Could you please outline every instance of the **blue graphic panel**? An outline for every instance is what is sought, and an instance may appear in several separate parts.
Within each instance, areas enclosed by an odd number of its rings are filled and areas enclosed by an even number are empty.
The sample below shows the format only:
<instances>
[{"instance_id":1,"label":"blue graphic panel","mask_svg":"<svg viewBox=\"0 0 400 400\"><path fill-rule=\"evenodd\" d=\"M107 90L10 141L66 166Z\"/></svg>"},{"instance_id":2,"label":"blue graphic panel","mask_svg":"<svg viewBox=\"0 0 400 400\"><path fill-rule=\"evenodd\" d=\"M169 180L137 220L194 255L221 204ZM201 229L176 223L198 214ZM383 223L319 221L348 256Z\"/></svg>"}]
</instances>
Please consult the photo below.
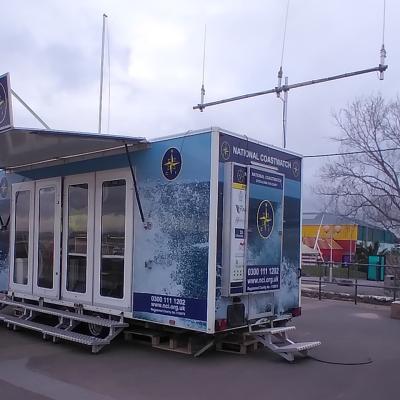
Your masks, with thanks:
<instances>
[{"instance_id":1,"label":"blue graphic panel","mask_svg":"<svg viewBox=\"0 0 400 400\"><path fill-rule=\"evenodd\" d=\"M254 167L249 167L249 181L248 194L249 198L248 211L247 263L246 270L246 291L251 293L280 289L280 284L282 224L283 211L282 207L283 193L283 176L275 173L259 169Z\"/></svg>"},{"instance_id":2,"label":"blue graphic panel","mask_svg":"<svg viewBox=\"0 0 400 400\"><path fill-rule=\"evenodd\" d=\"M300 247L301 234L300 230L301 214L301 168L302 162L301 157L287 153L283 150L276 149L222 132L219 139L219 170L217 239L216 319L226 318L227 308L231 300L221 295L222 253L222 236L224 193L224 162L237 162L243 165L264 165L270 169L283 174L285 178L284 183L283 219L282 256L279 282L280 290L256 294L241 297L242 301L246 306L246 315L261 313L273 309L275 315L287 313L293 308L299 306L299 287ZM260 262L253 265L270 266L268 263ZM275 199L270 198L270 202L274 204ZM278 198L281 196L277 190ZM262 199L261 193L258 198Z\"/></svg>"},{"instance_id":3,"label":"blue graphic panel","mask_svg":"<svg viewBox=\"0 0 400 400\"><path fill-rule=\"evenodd\" d=\"M210 133L182 137L155 142L145 154L134 154L136 168L145 218L151 222L151 229L144 229L139 219L135 224L135 241L133 315L137 318L168 324L173 320L175 326L205 331L207 322L207 298L208 276L210 185L211 161L211 137ZM181 169L174 179L167 179L160 165L166 163L173 158L177 162L177 150L180 154ZM172 158L170 149L175 149Z\"/></svg>"}]
</instances>

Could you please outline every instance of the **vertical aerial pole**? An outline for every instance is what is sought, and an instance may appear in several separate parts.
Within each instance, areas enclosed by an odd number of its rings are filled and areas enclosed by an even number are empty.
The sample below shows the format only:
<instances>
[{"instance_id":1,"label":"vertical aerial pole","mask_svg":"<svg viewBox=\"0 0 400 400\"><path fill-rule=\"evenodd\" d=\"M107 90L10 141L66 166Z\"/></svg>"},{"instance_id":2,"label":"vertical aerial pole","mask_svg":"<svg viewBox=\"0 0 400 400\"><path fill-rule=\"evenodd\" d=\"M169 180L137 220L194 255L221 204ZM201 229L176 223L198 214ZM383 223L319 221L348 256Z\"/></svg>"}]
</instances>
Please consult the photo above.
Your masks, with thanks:
<instances>
[{"instance_id":1,"label":"vertical aerial pole","mask_svg":"<svg viewBox=\"0 0 400 400\"><path fill-rule=\"evenodd\" d=\"M384 0L383 3L383 15L382 34L382 44L380 52L380 65L382 68L385 64L386 54L386 50L384 45L385 39L385 35L386 15L386 0ZM379 74L379 78L380 80L384 80L384 70L382 69Z\"/></svg>"},{"instance_id":2,"label":"vertical aerial pole","mask_svg":"<svg viewBox=\"0 0 400 400\"><path fill-rule=\"evenodd\" d=\"M104 55L105 35L105 26L107 15L103 13L102 39L101 58L100 84L100 89L99 110L98 131L98 133L101 133L102 123L102 104L103 84L103 77L104 59Z\"/></svg>"},{"instance_id":3,"label":"vertical aerial pole","mask_svg":"<svg viewBox=\"0 0 400 400\"><path fill-rule=\"evenodd\" d=\"M201 105L204 104L205 89L204 85L205 73L205 66L206 48L206 36L207 30L206 32L207 26L205 25L204 31L204 35L203 54L203 59L202 78L201 95L201 99L200 103ZM201 113L203 110L201 107L200 109Z\"/></svg>"},{"instance_id":4,"label":"vertical aerial pole","mask_svg":"<svg viewBox=\"0 0 400 400\"><path fill-rule=\"evenodd\" d=\"M288 77L285 77L285 85L283 90L284 90L283 107L283 148L286 148L286 142L287 124L287 114L288 94L288 89L285 89L288 85Z\"/></svg>"},{"instance_id":5,"label":"vertical aerial pole","mask_svg":"<svg viewBox=\"0 0 400 400\"><path fill-rule=\"evenodd\" d=\"M284 51L285 53L286 35L287 30L288 14L289 10L290 0L287 0L286 9L284 29L282 45L280 68L278 72L278 85L277 89L278 89L277 97L282 99L283 106L282 129L282 140L283 148L286 148L287 124L287 113L288 91L288 78L286 75L285 80L284 87L282 87L283 67ZM280 96L281 91L283 91L283 100Z\"/></svg>"}]
</instances>

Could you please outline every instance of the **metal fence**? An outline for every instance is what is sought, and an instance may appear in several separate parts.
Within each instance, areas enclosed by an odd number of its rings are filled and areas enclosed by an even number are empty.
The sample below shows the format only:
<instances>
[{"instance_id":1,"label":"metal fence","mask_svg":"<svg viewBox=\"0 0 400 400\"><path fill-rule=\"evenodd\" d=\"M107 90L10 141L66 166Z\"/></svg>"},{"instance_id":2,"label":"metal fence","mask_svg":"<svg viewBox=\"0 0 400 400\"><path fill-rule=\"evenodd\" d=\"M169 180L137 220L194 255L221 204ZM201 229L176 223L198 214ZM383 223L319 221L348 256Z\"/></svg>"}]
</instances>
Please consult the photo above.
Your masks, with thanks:
<instances>
[{"instance_id":1,"label":"metal fence","mask_svg":"<svg viewBox=\"0 0 400 400\"><path fill-rule=\"evenodd\" d=\"M346 287L345 291L346 295L352 296L356 305L360 295L360 291L364 288L370 288L377 292L381 291L383 293L362 295L368 297L389 297L395 301L400 298L400 265L373 265L353 263L344 264L326 263L320 262L314 265L302 265L302 284L307 284L318 285L318 297L321 301L325 286L342 287ZM333 293L343 293L343 290Z\"/></svg>"}]
</instances>

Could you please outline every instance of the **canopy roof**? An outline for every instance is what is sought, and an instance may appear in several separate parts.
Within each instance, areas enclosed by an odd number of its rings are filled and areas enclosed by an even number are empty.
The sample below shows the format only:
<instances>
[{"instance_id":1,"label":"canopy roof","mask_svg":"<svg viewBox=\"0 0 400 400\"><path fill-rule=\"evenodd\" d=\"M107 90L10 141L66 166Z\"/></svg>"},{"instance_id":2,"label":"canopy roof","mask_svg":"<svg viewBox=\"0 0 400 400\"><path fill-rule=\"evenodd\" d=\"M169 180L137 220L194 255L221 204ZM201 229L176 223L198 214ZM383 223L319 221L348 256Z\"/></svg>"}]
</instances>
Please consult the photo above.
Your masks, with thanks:
<instances>
[{"instance_id":1,"label":"canopy roof","mask_svg":"<svg viewBox=\"0 0 400 400\"><path fill-rule=\"evenodd\" d=\"M106 134L101 134L83 133L53 130L46 130L23 128L11 128L0 131L0 169L13 169L22 168L53 161L70 159L76 157L95 154L120 149L124 149L125 145L135 148L141 148L149 146L145 138L138 137L118 136Z\"/></svg>"},{"instance_id":2,"label":"canopy roof","mask_svg":"<svg viewBox=\"0 0 400 400\"><path fill-rule=\"evenodd\" d=\"M332 245L332 250L339 250L343 249L334 239L330 240L331 239L325 239L319 238L317 242L319 249L324 250L330 250ZM303 243L307 246L311 248L314 248L316 238L314 237L303 237Z\"/></svg>"},{"instance_id":3,"label":"canopy roof","mask_svg":"<svg viewBox=\"0 0 400 400\"><path fill-rule=\"evenodd\" d=\"M310 247L307 245L303 243L302 242L301 250L302 254L308 254L319 255L319 251L315 249Z\"/></svg>"}]
</instances>

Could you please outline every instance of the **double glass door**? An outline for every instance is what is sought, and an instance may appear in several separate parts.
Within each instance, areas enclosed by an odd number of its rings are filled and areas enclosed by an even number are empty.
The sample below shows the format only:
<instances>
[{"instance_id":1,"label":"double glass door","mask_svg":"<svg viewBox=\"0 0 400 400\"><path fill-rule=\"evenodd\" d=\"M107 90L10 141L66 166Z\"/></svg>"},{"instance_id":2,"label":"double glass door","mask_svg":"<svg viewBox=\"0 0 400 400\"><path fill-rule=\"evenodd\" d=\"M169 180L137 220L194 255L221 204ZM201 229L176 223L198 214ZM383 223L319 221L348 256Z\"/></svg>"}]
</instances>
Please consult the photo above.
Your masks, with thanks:
<instances>
[{"instance_id":1,"label":"double glass door","mask_svg":"<svg viewBox=\"0 0 400 400\"><path fill-rule=\"evenodd\" d=\"M133 219L133 186L129 170L110 171L64 177L63 190L63 200L61 208L61 179L36 181L13 185L12 196L11 261L10 287L14 292L27 293L46 298L67 300L79 303L126 309L130 307L130 297L132 273Z\"/></svg>"},{"instance_id":2,"label":"double glass door","mask_svg":"<svg viewBox=\"0 0 400 400\"><path fill-rule=\"evenodd\" d=\"M60 290L59 278L60 274L60 250L61 228L61 178L14 184L12 188L12 204L11 237L10 288L14 291L52 299L59 298Z\"/></svg>"}]
</instances>

